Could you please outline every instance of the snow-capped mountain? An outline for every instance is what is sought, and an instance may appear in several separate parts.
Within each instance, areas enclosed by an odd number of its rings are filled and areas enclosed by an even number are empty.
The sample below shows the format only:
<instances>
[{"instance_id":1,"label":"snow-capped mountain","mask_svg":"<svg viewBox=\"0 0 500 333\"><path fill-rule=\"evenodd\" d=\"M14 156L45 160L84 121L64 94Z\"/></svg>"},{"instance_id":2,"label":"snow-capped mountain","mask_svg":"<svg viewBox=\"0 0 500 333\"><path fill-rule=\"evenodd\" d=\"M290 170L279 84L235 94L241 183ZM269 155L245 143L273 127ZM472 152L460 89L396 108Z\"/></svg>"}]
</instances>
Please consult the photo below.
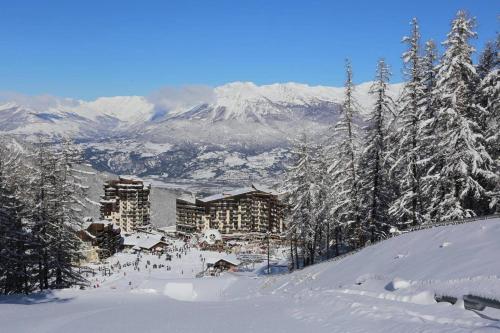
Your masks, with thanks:
<instances>
[{"instance_id":1,"label":"snow-capped mountain","mask_svg":"<svg viewBox=\"0 0 500 333\"><path fill-rule=\"evenodd\" d=\"M343 88L316 86L294 83L263 85L259 86L249 82L234 82L214 88L205 88L202 95L192 90L185 91L180 102L170 95L162 96L161 92L154 97L130 96L103 97L92 101L58 99L40 106L32 103L8 102L0 106L0 132L17 135L33 140L40 136L56 139L65 136L73 137L82 144L87 158L96 168L116 173L132 173L144 176L153 175L169 178L186 178L196 180L235 180L274 177L281 173L291 140L303 131L312 137L319 137L337 120L341 110ZM357 85L356 94L361 114L366 114L374 100L368 92L371 83ZM399 92L400 84L391 86L391 92L395 97Z\"/></svg>"}]
</instances>

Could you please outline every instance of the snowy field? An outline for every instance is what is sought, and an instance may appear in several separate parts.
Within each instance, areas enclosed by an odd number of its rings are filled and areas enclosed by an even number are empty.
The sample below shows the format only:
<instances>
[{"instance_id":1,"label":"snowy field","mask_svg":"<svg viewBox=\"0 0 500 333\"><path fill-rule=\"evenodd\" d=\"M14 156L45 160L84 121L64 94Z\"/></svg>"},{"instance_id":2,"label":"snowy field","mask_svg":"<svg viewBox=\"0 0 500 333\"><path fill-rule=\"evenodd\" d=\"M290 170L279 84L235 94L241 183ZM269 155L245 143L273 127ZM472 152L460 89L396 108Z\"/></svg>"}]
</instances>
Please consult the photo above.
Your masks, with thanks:
<instances>
[{"instance_id":1,"label":"snowy field","mask_svg":"<svg viewBox=\"0 0 500 333\"><path fill-rule=\"evenodd\" d=\"M322 263L294 273L267 277L246 273L226 273L219 277L194 278L202 266L200 254L207 257L220 255L213 252L190 251L180 259L174 255L171 262L155 257L143 257L140 261L150 260L151 265L160 263L172 266L172 270L142 268L139 272L128 265L106 277L98 277L99 287L85 290L69 289L27 297L13 296L0 298L0 332L46 333L59 332L235 332L491 332L500 332L500 310L487 308L483 313L465 310L461 301L454 305L434 302L434 295L461 296L471 294L500 299L500 219L423 230L400 236L367 248L341 260ZM122 264L133 259L134 255L120 254L110 260L110 265L118 261Z\"/></svg>"}]
</instances>

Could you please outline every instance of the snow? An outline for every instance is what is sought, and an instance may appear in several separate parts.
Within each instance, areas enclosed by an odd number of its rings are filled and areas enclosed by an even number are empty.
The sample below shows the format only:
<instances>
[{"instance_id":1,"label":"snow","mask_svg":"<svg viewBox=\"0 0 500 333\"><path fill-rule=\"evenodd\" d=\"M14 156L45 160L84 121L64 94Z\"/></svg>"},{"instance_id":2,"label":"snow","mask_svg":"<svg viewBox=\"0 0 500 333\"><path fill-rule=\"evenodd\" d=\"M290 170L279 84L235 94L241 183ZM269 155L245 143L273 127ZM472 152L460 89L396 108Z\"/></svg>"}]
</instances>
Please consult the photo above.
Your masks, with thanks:
<instances>
[{"instance_id":1,"label":"snow","mask_svg":"<svg viewBox=\"0 0 500 333\"><path fill-rule=\"evenodd\" d=\"M411 283L411 282L398 278L394 278L389 284L386 288L387 289L393 291L400 289L405 289L410 287Z\"/></svg>"},{"instance_id":2,"label":"snow","mask_svg":"<svg viewBox=\"0 0 500 333\"><path fill-rule=\"evenodd\" d=\"M224 198L227 197L239 195L249 193L256 191L256 189L252 187L243 187L245 188L241 188L230 191L225 192L198 199L199 200L203 202L207 202L219 200Z\"/></svg>"},{"instance_id":3,"label":"snow","mask_svg":"<svg viewBox=\"0 0 500 333\"><path fill-rule=\"evenodd\" d=\"M200 253L210 259L225 255L215 252L202 252L194 248L180 259L173 256L172 262L144 255L141 266L146 259L171 265L173 270L158 269L135 271L128 266L108 277L98 276L100 287L85 290L69 289L25 296L0 296L0 320L3 332L70 332L75 333L102 332L242 332L387 332L499 332L500 311L488 308L483 313L465 310L460 298L468 293L500 299L500 267L498 263L500 218L463 224L433 228L404 234L371 246L340 259L322 263L288 274L261 276L255 273L225 273L218 277L194 278L195 274L201 269ZM434 294L460 297L458 304L435 303ZM136 258L132 254L120 253L109 259L111 265L118 260L122 263ZM445 248L440 247L446 242L451 244Z\"/></svg>"},{"instance_id":4,"label":"snow","mask_svg":"<svg viewBox=\"0 0 500 333\"><path fill-rule=\"evenodd\" d=\"M147 249L153 248L152 247L162 241L162 236L160 235L155 235L143 233L138 233L136 234L128 235L124 237L123 244L124 246L128 246L132 247L137 246L140 248Z\"/></svg>"},{"instance_id":5,"label":"snow","mask_svg":"<svg viewBox=\"0 0 500 333\"><path fill-rule=\"evenodd\" d=\"M343 103L344 87L314 86L294 82L282 83L278 83L267 85L257 85L252 82L233 82L215 88L214 91L216 95L216 105L226 109L225 118L237 118L244 115L245 111L249 109L250 105L268 101L280 104L285 104L306 105L312 102L326 101L330 102ZM356 86L355 96L360 106L364 109L370 109L374 101L368 92L372 82L366 82ZM401 88L401 84L394 84L391 90L392 95L396 96Z\"/></svg>"},{"instance_id":6,"label":"snow","mask_svg":"<svg viewBox=\"0 0 500 333\"><path fill-rule=\"evenodd\" d=\"M227 156L224 161L224 164L232 167L235 166L241 166L246 164L247 162L247 161L239 156L238 155L240 154L231 154Z\"/></svg>"},{"instance_id":7,"label":"snow","mask_svg":"<svg viewBox=\"0 0 500 333\"><path fill-rule=\"evenodd\" d=\"M212 195L203 198L197 199L203 202L207 202L219 200L224 198L227 197L235 196L253 192L258 191L269 193L274 195L278 194L274 191L261 186L254 184L253 183L251 187L245 187Z\"/></svg>"},{"instance_id":8,"label":"snow","mask_svg":"<svg viewBox=\"0 0 500 333\"><path fill-rule=\"evenodd\" d=\"M154 105L148 102L146 98L141 96L116 96L112 97L101 97L93 101L82 101L75 107L69 110L76 113L94 120L98 119L99 116L108 116L116 118L124 122L148 121L153 116L154 112Z\"/></svg>"},{"instance_id":9,"label":"snow","mask_svg":"<svg viewBox=\"0 0 500 333\"><path fill-rule=\"evenodd\" d=\"M104 130L108 136L115 131L127 132L155 123L154 117L158 106L143 96L114 96L112 97L101 97L91 101L78 100L69 98L61 99L56 99L50 104L33 105L27 102L23 104L6 101L0 104L0 114L4 112L9 117L13 115L22 120L15 124L10 124L5 132L28 135L44 134L52 136L73 135L84 137L94 137L89 134L93 131L102 135ZM257 85L251 82L233 82L213 88L215 99L209 106L212 110L212 119L221 118L227 120L233 119L245 121L252 119L262 121L264 116L272 114L288 114L294 111L286 106L308 106L323 102L334 103L342 103L344 87L312 86L293 82L264 85ZM355 94L362 109L366 110L370 109L373 103L373 97L368 94L371 81L357 85ZM193 113L199 106L185 105L164 116L173 118ZM167 143L159 141L153 139L154 143L147 143L145 149L159 153L167 151L172 147ZM402 84L392 84L391 89L391 96L396 97L401 89ZM194 120L200 116L195 112ZM284 107L275 107L279 105Z\"/></svg>"}]
</instances>

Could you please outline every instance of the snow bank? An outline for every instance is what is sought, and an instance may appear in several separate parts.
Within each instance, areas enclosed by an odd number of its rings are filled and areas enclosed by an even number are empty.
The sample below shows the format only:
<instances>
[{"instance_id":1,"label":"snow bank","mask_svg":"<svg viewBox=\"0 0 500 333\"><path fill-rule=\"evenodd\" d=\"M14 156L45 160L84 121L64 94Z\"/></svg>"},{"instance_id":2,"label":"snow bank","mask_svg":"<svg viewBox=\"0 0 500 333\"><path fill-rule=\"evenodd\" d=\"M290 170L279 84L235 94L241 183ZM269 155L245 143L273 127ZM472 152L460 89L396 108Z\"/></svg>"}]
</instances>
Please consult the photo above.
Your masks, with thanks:
<instances>
[{"instance_id":1,"label":"snow bank","mask_svg":"<svg viewBox=\"0 0 500 333\"><path fill-rule=\"evenodd\" d=\"M411 282L398 278L394 278L386 287L387 290L394 291L400 289L405 289L410 287L411 283Z\"/></svg>"}]
</instances>

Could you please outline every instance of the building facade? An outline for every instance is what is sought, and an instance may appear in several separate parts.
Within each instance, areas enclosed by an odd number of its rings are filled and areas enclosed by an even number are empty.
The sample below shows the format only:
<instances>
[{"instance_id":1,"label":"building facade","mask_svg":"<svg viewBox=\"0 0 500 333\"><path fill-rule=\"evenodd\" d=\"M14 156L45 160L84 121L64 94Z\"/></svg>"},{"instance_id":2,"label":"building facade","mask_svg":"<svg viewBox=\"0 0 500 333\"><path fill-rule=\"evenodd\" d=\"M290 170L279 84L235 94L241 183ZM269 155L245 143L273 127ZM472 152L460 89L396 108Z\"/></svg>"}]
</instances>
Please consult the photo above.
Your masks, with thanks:
<instances>
[{"instance_id":1,"label":"building facade","mask_svg":"<svg viewBox=\"0 0 500 333\"><path fill-rule=\"evenodd\" d=\"M120 176L118 180L111 180L106 182L104 186L104 195L100 201L101 207L100 206L101 218L112 222L120 228L124 232L128 233L150 224L150 196L151 186L138 179L131 177L124 177Z\"/></svg>"},{"instance_id":2,"label":"building facade","mask_svg":"<svg viewBox=\"0 0 500 333\"><path fill-rule=\"evenodd\" d=\"M269 191L252 186L207 197L200 199L176 199L176 229L179 234L186 234L196 232L200 232L210 229L217 229L222 235L237 234L248 234L252 233L263 234L269 231L275 235L281 234L284 230L284 206L280 201L277 194Z\"/></svg>"},{"instance_id":3,"label":"building facade","mask_svg":"<svg viewBox=\"0 0 500 333\"><path fill-rule=\"evenodd\" d=\"M120 228L111 222L104 220L94 221L90 219L84 222L83 229L78 232L78 235L85 245L84 248L84 253L88 262L91 262L104 259L109 257L117 252L121 244L121 235Z\"/></svg>"}]
</instances>

